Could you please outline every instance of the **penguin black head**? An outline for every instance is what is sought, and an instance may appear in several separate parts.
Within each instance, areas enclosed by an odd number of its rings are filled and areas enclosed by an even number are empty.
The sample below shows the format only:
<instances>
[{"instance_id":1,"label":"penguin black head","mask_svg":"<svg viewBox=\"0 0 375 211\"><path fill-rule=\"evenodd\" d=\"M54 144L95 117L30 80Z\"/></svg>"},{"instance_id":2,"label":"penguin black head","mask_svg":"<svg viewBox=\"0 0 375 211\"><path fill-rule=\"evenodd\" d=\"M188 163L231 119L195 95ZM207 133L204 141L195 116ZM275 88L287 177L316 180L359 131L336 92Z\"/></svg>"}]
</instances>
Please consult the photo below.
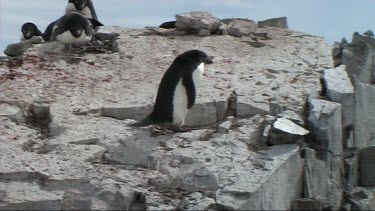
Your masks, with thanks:
<instances>
[{"instance_id":1,"label":"penguin black head","mask_svg":"<svg viewBox=\"0 0 375 211\"><path fill-rule=\"evenodd\" d=\"M198 64L204 63L205 64L213 64L213 60L207 54L202 51L198 50L190 50L178 56L179 57L177 58L190 60Z\"/></svg>"},{"instance_id":2,"label":"penguin black head","mask_svg":"<svg viewBox=\"0 0 375 211\"><path fill-rule=\"evenodd\" d=\"M72 35L77 38L81 36L84 31L87 35L88 33L87 31L89 27L89 23L88 21L85 17L78 13L69 13L71 14L67 14L65 18L63 27L67 30L69 30Z\"/></svg>"},{"instance_id":3,"label":"penguin black head","mask_svg":"<svg viewBox=\"0 0 375 211\"><path fill-rule=\"evenodd\" d=\"M79 11L83 10L87 5L87 0L69 0L69 3L74 4L75 8Z\"/></svg>"},{"instance_id":4,"label":"penguin black head","mask_svg":"<svg viewBox=\"0 0 375 211\"><path fill-rule=\"evenodd\" d=\"M23 24L21 29L24 39L28 40L29 39L33 37L34 36L41 36L41 32L38 30L37 26L33 23L28 22L28 23Z\"/></svg>"}]
</instances>

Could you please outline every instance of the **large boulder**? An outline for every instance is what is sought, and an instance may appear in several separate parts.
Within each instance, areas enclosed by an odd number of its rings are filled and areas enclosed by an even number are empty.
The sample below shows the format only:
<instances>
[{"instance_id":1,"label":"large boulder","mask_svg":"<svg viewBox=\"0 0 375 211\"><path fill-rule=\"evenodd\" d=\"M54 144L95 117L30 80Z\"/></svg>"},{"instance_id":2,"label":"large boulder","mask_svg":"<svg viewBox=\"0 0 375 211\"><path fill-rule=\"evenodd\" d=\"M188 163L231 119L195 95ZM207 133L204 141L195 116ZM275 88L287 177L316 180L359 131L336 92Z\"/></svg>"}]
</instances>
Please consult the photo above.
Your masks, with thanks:
<instances>
[{"instance_id":1,"label":"large boulder","mask_svg":"<svg viewBox=\"0 0 375 211\"><path fill-rule=\"evenodd\" d=\"M186 13L178 14L176 16L176 27L177 29L182 31L197 32L202 29L206 29L207 30L211 33L218 31L221 24L221 20L215 17L211 14L207 12L188 12L190 13Z\"/></svg>"}]
</instances>

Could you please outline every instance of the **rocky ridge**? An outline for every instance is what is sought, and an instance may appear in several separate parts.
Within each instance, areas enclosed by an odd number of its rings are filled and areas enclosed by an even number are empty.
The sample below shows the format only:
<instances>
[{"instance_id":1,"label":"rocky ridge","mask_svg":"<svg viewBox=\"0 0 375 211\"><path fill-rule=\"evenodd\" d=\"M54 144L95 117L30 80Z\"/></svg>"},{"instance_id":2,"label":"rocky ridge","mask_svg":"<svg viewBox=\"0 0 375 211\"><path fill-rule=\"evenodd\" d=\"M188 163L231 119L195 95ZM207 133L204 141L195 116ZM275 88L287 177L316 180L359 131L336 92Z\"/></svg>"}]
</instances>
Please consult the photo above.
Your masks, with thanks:
<instances>
[{"instance_id":1,"label":"rocky ridge","mask_svg":"<svg viewBox=\"0 0 375 211\"><path fill-rule=\"evenodd\" d=\"M112 27L101 28L100 32L119 34L116 44L118 51L64 53L61 43L49 43L35 46L26 51L21 58L4 60L0 65L0 209L92 209L191 210L212 209L216 210L325 208L338 209L343 206L355 209L368 209L374 207L373 177L363 175L373 175L372 142L371 135L355 131L371 131L372 127L358 127L359 124L372 124L371 109L372 84L361 80L366 78L369 61L357 64L362 55L347 52L352 48L350 44L339 43L333 51L336 66L342 65L334 70L330 48L322 38L282 28L260 27L251 20L231 19L222 22L208 13L177 14L177 24L183 16L184 30L151 28L141 30ZM208 66L204 76L205 82L198 92L197 103L189 113L185 124L195 129L188 132L154 136L150 132L150 127L138 128L129 126L150 112L159 82L164 72L178 54L194 48L202 50L214 57L215 64ZM352 66L357 67L358 80L348 68ZM345 55L354 57L349 60ZM359 115L364 118L353 118Z\"/></svg>"}]
</instances>

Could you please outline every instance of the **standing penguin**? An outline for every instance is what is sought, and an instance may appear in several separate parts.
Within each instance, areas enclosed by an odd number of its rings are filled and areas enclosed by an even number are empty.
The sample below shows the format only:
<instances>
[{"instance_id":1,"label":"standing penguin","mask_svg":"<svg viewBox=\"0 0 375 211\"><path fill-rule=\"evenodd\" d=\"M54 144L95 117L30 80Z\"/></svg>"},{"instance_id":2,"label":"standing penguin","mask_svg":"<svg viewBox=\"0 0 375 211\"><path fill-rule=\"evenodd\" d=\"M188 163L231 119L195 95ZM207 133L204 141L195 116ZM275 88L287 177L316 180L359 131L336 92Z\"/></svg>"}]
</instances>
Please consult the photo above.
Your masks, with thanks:
<instances>
[{"instance_id":1,"label":"standing penguin","mask_svg":"<svg viewBox=\"0 0 375 211\"><path fill-rule=\"evenodd\" d=\"M90 42L91 39L94 33L93 28L103 25L101 23L93 19L87 19L82 15L78 13L73 12L68 14L67 14L62 17L54 23L52 29L52 33L50 41L58 41L65 44L84 44Z\"/></svg>"},{"instance_id":2,"label":"standing penguin","mask_svg":"<svg viewBox=\"0 0 375 211\"><path fill-rule=\"evenodd\" d=\"M41 32L34 23L32 23L28 22L28 23L23 24L21 29L22 33L21 42L24 41L28 40L35 36L42 36L42 34Z\"/></svg>"},{"instance_id":3,"label":"standing penguin","mask_svg":"<svg viewBox=\"0 0 375 211\"><path fill-rule=\"evenodd\" d=\"M81 14L87 18L98 20L92 0L69 0L67 5L66 7L65 14L67 14L73 12L77 12Z\"/></svg>"},{"instance_id":4,"label":"standing penguin","mask_svg":"<svg viewBox=\"0 0 375 211\"><path fill-rule=\"evenodd\" d=\"M190 50L178 56L173 62L164 75L159 86L156 99L152 113L139 123L134 125L144 126L152 124L165 124L173 130L178 131L184 124L185 118L189 110L191 109L195 102L197 89L201 83L204 71L204 64L212 64L213 62L205 53L199 50Z\"/></svg>"}]
</instances>

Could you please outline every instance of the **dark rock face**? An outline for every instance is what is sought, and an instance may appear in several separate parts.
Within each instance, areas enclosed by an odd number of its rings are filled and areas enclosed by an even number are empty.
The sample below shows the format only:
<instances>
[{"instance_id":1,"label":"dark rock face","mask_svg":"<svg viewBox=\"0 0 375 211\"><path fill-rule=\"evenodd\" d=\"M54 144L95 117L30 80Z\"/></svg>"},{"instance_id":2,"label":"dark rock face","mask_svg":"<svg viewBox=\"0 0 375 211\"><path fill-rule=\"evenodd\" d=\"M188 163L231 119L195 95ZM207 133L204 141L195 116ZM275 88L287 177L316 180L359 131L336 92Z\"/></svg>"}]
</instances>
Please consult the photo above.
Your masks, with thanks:
<instances>
[{"instance_id":1,"label":"dark rock face","mask_svg":"<svg viewBox=\"0 0 375 211\"><path fill-rule=\"evenodd\" d=\"M359 181L359 185L363 187L375 187L375 145L371 147L365 148L360 151L359 156L359 176L360 174Z\"/></svg>"}]
</instances>

